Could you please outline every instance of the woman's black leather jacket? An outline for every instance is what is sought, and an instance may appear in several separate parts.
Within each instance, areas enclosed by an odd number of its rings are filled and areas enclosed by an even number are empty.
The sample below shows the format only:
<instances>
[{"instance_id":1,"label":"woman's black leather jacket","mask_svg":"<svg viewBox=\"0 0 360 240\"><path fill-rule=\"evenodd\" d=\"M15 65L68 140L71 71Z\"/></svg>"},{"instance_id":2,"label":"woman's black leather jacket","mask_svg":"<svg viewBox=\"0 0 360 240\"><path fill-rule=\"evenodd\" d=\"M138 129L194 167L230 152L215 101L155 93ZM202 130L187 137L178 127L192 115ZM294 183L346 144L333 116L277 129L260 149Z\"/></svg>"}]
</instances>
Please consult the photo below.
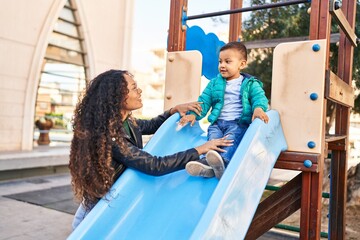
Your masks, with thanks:
<instances>
[{"instance_id":1,"label":"woman's black leather jacket","mask_svg":"<svg viewBox=\"0 0 360 240\"><path fill-rule=\"evenodd\" d=\"M154 134L156 131L166 119L170 117L170 111L167 111L162 114L150 120L145 120L135 119L136 125L129 121L128 121L130 130L133 138L126 136L126 144L130 151L126 154L122 153L117 145L113 146L113 160L116 167L116 172L115 179L117 179L127 167L133 168L150 175L158 176L163 175L180 170L185 168L186 163L190 161L199 160L199 153L193 148L184 151L161 157L152 155L142 150L143 146L142 135L147 135Z\"/></svg>"}]
</instances>

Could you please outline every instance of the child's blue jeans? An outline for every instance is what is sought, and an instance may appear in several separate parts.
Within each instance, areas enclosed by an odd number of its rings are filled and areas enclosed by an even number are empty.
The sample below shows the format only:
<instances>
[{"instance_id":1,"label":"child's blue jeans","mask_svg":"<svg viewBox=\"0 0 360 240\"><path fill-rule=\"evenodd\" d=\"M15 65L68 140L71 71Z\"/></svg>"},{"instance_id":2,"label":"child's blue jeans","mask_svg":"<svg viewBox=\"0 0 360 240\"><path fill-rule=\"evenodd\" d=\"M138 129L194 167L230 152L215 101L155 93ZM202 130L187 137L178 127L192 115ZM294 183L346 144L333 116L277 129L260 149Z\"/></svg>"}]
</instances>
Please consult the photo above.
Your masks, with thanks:
<instances>
[{"instance_id":1,"label":"child's blue jeans","mask_svg":"<svg viewBox=\"0 0 360 240\"><path fill-rule=\"evenodd\" d=\"M230 140L234 140L233 144L232 146L220 147L226 151L227 152L219 152L219 153L222 157L226 167L236 150L244 135L249 125L240 123L236 120L227 121L225 120L217 120L214 124L210 125L208 129L208 140L216 139L224 137L224 136L228 136L227 139Z\"/></svg>"}]
</instances>

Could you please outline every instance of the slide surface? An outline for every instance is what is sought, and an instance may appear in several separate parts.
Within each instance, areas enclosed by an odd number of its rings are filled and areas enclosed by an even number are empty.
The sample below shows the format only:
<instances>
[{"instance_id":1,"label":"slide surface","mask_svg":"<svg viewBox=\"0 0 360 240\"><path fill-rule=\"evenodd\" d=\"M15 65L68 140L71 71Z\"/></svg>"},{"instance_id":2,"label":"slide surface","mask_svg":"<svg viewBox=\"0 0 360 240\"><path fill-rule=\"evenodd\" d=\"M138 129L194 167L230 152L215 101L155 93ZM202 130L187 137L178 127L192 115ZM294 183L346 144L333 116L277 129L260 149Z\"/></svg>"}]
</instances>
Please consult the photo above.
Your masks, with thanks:
<instances>
[{"instance_id":1,"label":"slide surface","mask_svg":"<svg viewBox=\"0 0 360 240\"><path fill-rule=\"evenodd\" d=\"M190 176L183 170L163 176L157 177L147 175L128 168L114 185L107 196L98 203L68 239L177 239L243 239L246 234L274 165L280 152L286 150L287 146L282 130L278 113L273 110L267 112L270 119L268 125L257 119L251 124L220 181L215 178L208 179ZM176 132L176 127L179 115L175 114L166 121L148 143L144 149L154 155L165 155L197 146L206 141L206 135L197 123L193 127L187 126Z\"/></svg>"}]
</instances>

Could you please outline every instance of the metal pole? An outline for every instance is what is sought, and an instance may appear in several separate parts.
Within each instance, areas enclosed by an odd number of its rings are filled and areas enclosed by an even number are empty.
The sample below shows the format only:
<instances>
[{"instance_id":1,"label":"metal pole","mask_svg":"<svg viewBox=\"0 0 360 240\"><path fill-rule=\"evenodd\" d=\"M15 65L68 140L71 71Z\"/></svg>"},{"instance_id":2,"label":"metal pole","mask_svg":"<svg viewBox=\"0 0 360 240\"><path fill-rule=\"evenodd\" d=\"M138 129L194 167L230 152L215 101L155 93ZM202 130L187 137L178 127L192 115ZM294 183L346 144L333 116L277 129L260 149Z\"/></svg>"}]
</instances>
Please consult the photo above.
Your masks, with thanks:
<instances>
[{"instance_id":1,"label":"metal pole","mask_svg":"<svg viewBox=\"0 0 360 240\"><path fill-rule=\"evenodd\" d=\"M184 18L185 22L186 20L190 20L204 18L216 16L220 16L222 15L239 13L257 10L273 8L278 7L287 6L296 4L307 3L312 1L310 0L296 0L294 1L280 2L278 3L266 4L258 6L254 6L250 7L236 9L230 10L221 11L217 12L202 14L190 16L185 16Z\"/></svg>"}]
</instances>

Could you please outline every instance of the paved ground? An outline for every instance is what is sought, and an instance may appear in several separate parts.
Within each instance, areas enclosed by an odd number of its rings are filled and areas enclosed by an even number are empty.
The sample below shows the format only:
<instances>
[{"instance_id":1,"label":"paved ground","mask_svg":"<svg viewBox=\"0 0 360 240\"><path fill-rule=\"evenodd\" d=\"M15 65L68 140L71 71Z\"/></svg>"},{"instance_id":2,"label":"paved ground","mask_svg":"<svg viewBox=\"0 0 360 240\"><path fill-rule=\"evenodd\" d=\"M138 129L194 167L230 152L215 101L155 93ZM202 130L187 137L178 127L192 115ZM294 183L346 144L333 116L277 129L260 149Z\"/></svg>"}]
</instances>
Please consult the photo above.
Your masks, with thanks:
<instances>
[{"instance_id":1,"label":"paved ground","mask_svg":"<svg viewBox=\"0 0 360 240\"><path fill-rule=\"evenodd\" d=\"M70 177L69 173L63 173L61 174L32 177L13 180L0 181L0 240L49 240L66 239L71 232L71 224L74 210L78 204L73 202L70 184ZM0 160L5 167L8 166L9 161L30 162L41 165L50 158L56 159L56 155L61 156L59 163L67 156L66 149L52 148L37 148L33 152L5 153L0 154ZM296 172L278 170L274 169L275 173L271 181L275 184L283 179L291 179ZM298 238L272 231L260 238L261 240L272 239L296 239Z\"/></svg>"},{"instance_id":2,"label":"paved ground","mask_svg":"<svg viewBox=\"0 0 360 240\"><path fill-rule=\"evenodd\" d=\"M72 214L67 213L28 203L4 197L6 195L46 189L59 186L69 185L70 181L70 178L68 174L36 178L31 178L20 180L0 182L0 240L26 240L35 239L39 240L52 239L66 239L71 231L71 223L73 218Z\"/></svg>"},{"instance_id":3,"label":"paved ground","mask_svg":"<svg viewBox=\"0 0 360 240\"><path fill-rule=\"evenodd\" d=\"M43 190L44 194L43 199L50 198L46 194L51 193L51 189L61 188L70 184L70 176L67 174L60 174L62 175L36 177L19 180L6 181L0 182L0 236L0 240L46 240L51 239L55 240L66 239L71 232L71 223L73 218L72 214L66 213L62 210L56 210L46 207L5 197L6 196L15 196L22 193L37 192ZM260 238L262 240L275 239L296 239L298 238L273 231ZM60 197L60 201L64 200Z\"/></svg>"}]
</instances>

